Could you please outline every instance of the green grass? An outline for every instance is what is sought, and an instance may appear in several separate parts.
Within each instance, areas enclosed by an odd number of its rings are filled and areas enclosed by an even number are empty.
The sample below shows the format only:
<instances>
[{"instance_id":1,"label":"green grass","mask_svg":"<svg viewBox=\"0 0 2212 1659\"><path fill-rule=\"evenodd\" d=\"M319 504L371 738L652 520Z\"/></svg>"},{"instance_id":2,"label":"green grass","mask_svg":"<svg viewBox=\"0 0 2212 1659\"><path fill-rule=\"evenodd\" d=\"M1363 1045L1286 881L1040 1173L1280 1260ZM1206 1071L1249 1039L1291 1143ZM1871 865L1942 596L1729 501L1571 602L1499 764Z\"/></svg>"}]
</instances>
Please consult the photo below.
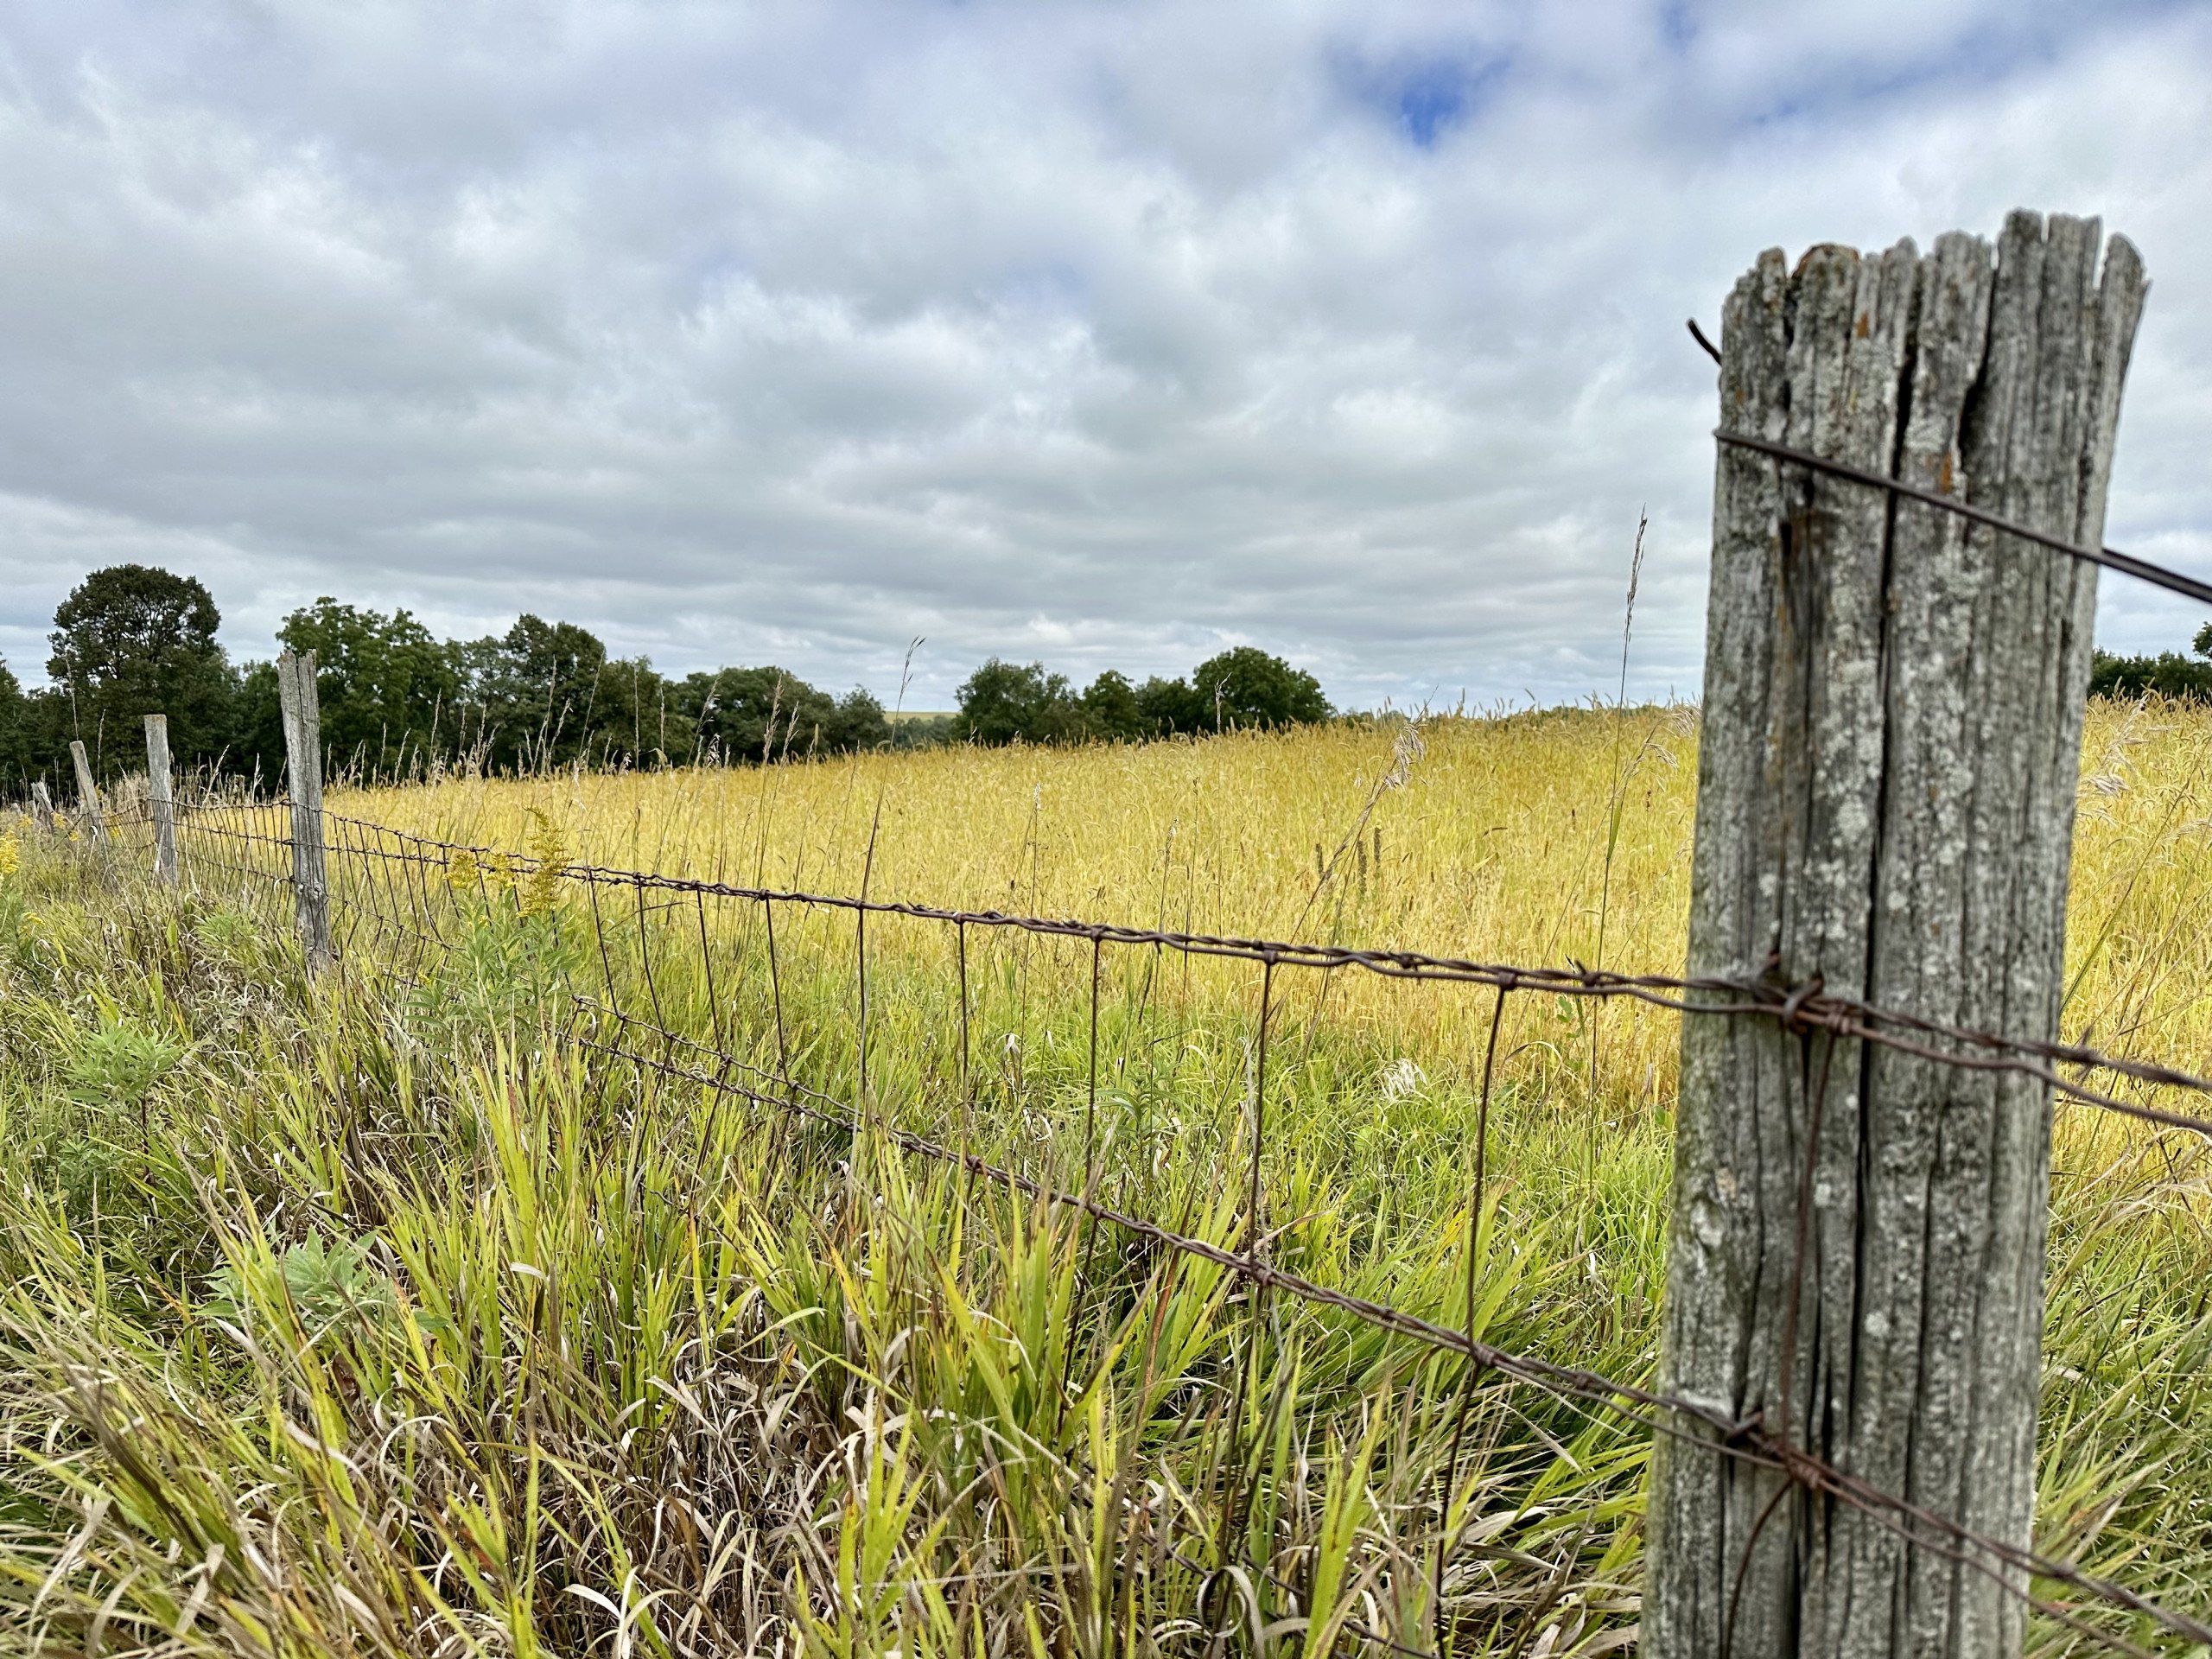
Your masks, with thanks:
<instances>
[{"instance_id":1,"label":"green grass","mask_svg":"<svg viewBox=\"0 0 2212 1659\"><path fill-rule=\"evenodd\" d=\"M309 982L277 902L218 890L166 896L85 849L29 848L0 890L0 1650L36 1654L1166 1654L1425 1651L1595 1656L1633 1643L1646 1441L1631 1427L1130 1239L893 1147L884 1125L941 1136L1043 1180L1080 1185L1086 1123L1102 1198L1240 1249L1256 1071L1257 1000L1139 951L1103 963L1094 1100L1086 944L997 936L971 941L972 1040L963 1063L955 978L933 933L889 923L872 947L866 1091L856 1133L792 1120L594 1051L614 1033L568 1001L577 983L836 1099L860 1092L850 918L779 916L779 985L772 988L758 918L714 912L702 961L690 910L589 909L573 889L429 888L449 943L423 956L357 934L346 969ZM1661 1273L1669 1114L1575 1085L1576 1010L1544 1011L1502 1074L1470 1312L1464 1292L1473 1103L1459 1071L1408 1069L1388 1025L1332 1015L1305 988L1271 1016L1262 1205L1270 1255L1304 1274L1552 1359L1647 1379ZM2066 1119L2054 1232L2041 1542L2152 1592L2198 1607L2212 1567L2211 1308L2202 1153L2190 1140Z\"/></svg>"}]
</instances>

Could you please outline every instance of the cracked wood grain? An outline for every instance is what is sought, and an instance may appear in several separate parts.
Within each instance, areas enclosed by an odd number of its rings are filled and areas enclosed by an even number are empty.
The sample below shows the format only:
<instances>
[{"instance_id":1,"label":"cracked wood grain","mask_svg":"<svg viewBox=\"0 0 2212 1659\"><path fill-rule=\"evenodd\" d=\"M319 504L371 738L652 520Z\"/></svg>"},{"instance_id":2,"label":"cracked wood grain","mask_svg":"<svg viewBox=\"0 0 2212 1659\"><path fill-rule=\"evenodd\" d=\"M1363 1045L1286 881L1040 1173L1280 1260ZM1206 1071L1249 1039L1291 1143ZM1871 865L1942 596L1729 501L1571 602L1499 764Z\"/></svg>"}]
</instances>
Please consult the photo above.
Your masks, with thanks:
<instances>
[{"instance_id":1,"label":"cracked wood grain","mask_svg":"<svg viewBox=\"0 0 2212 1659\"><path fill-rule=\"evenodd\" d=\"M1688 975L1758 976L2023 1038L2053 1035L2061 990L2065 898L2095 569L1912 500L1724 445L1718 454ZM2041 1084L1753 1021L1687 1019L1659 1388L1764 1427L1862 1479L1998 1537L2029 1541L2049 1171L2049 1091ZM2077 542L2100 542L2122 380L2146 284L2133 247L2086 219L2012 214L1995 245L1961 232L1873 254L1822 245L1789 269L1770 251L1738 283L1725 309L1719 385L1722 425L1942 492ZM1660 1659L2015 1654L2024 1633L2019 1587L1905 1544L1871 1518L1698 1441L1663 1438L1655 1452L1644 1651Z\"/></svg>"}]
</instances>

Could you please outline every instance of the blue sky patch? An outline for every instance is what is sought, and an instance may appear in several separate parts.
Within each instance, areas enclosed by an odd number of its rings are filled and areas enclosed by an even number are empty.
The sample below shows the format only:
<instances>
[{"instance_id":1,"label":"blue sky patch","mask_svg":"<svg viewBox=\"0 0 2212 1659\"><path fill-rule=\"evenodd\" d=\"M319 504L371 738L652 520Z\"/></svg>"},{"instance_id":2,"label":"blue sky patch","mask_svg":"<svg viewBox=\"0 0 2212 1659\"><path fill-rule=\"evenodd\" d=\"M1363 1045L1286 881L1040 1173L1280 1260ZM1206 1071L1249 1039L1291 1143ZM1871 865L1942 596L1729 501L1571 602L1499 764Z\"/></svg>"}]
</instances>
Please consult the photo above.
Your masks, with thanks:
<instances>
[{"instance_id":1,"label":"blue sky patch","mask_svg":"<svg viewBox=\"0 0 2212 1659\"><path fill-rule=\"evenodd\" d=\"M1406 139L1421 149L1433 149L1444 137L1474 118L1509 72L1508 59L1453 55L1426 57L1385 65L1348 64L1344 77L1354 97L1390 120Z\"/></svg>"}]
</instances>

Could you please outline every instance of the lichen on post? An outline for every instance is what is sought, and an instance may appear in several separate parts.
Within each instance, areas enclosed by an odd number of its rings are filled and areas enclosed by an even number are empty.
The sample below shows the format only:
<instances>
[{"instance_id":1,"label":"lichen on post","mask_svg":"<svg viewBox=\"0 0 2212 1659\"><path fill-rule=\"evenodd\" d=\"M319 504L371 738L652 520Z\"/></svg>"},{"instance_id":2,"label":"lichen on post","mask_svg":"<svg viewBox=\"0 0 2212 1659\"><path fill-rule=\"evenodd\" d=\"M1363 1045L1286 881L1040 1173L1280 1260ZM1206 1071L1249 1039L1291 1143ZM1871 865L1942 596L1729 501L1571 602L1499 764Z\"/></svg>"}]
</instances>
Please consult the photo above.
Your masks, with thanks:
<instances>
[{"instance_id":1,"label":"lichen on post","mask_svg":"<svg viewBox=\"0 0 2212 1659\"><path fill-rule=\"evenodd\" d=\"M1912 499L1726 444L1719 452L1688 974L1806 986L1936 1020L2035 1039L2053 1036L2061 998L2065 894L2095 589L2095 567ZM2022 1546L2030 1541L2050 1164L2049 1090L2022 1075L1961 1068L1780 1023L1688 1015L1659 1386L1959 1525ZM1721 427L1935 490L2079 544L2100 542L2123 377L2146 284L2134 249L2091 220L2013 213L1995 245L1961 232L1872 255L1822 245L1790 269L1771 251L1736 286L1725 311L1719 381ZM2018 1651L2025 1584L1908 1543L1880 1520L1715 1445L1711 1427L1686 1420L1656 1448L1644 1651L1658 1659L1745 1656L1989 1656Z\"/></svg>"}]
</instances>

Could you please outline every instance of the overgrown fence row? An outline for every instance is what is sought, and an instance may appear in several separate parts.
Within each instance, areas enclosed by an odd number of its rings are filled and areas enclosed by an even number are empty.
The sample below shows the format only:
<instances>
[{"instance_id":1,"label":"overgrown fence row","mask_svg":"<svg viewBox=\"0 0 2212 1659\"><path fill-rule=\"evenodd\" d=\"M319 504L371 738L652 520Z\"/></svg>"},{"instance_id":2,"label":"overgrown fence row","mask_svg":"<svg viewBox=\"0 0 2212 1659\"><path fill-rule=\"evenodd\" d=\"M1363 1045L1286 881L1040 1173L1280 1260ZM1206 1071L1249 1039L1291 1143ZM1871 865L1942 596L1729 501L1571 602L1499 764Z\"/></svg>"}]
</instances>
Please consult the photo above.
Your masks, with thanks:
<instances>
[{"instance_id":1,"label":"overgrown fence row","mask_svg":"<svg viewBox=\"0 0 2212 1659\"><path fill-rule=\"evenodd\" d=\"M2100 545L2120 386L2145 285L2133 250L2089 221L2014 215L1998 246L1958 234L1875 256L1818 248L1793 270L1766 256L1730 297L1719 358L1722 417L1689 964L1681 974L1624 974L1152 929L702 880L420 837L323 810L311 658L285 668L293 793L283 804L170 801L163 787L106 826L83 778L86 834L128 833L161 877L291 905L308 963L411 976L481 955L598 1057L826 1136L833 1147L891 1150L1021 1194L1136 1249L1198 1260L1242 1282L1255 1328L1286 1297L1651 1436L1655 1452L1643 1650L1660 1656L2016 1651L2029 1608L2121 1653L2212 1646L2212 1626L2028 1541L2053 1097L2173 1132L2212 1136L2212 1081L2193 1069L2114 1056L2056 1039L2064 897L2096 569L2115 569L2202 599L2205 586ZM1475 1319L1499 1033L1520 996L1630 1003L1681 1016L1683 1062L1667 1307L1656 1376L1606 1376L1486 1340ZM1300 1270L1290 1217L1270 1216L1269 1119L1285 1042L1289 983L1350 974L1483 996L1464 1325ZM1241 994L1246 1012L1223 1062L1243 1069L1236 1119L1167 1131L1211 1147L1217 1192L1163 1177L1133 1112L1129 1066L1185 1065L1189 1043L1141 1041L1152 1009L1186 1023ZM1028 996L1035 976L1083 1013L1076 1029L981 1053L982 1003ZM841 1020L798 1020L837 986ZM1213 1004L1187 995L1194 969L1212 976ZM924 1086L939 1060L957 1089Z\"/></svg>"},{"instance_id":2,"label":"overgrown fence row","mask_svg":"<svg viewBox=\"0 0 2212 1659\"><path fill-rule=\"evenodd\" d=\"M1427 1313L1310 1278L1274 1259L1268 1243L1269 1072L1289 975L1357 974L1491 992L1476 1120L1478 1185L1468 1204L1467 1271L1476 1273L1497 1035L1514 995L1622 1001L1702 1020L1751 1021L1821 1046L1830 1074L1839 1045L1866 1046L1969 1071L2022 1077L2081 1105L2212 1137L2212 1077L2073 1045L1969 1029L1774 980L1635 975L1177 931L700 880L570 862L528 852L430 839L321 810L302 836L293 804L204 800L160 812L138 801L102 815L112 855L158 870L166 843L183 883L275 915L293 912L309 961L327 928L334 963L424 983L484 943L530 956L512 1014L562 1006L565 1036L606 1059L828 1134L846 1148L864 1140L951 1168L1111 1230L1126 1243L1208 1262L1253 1287L1248 1318L1265 1319L1265 1294L1285 1294L1659 1437L1686 1439L1853 1510L1905 1543L1988 1581L2118 1652L2143 1649L2088 1617L2099 1605L2174 1637L2212 1646L2212 1625L1868 1483L1750 1418L1651 1385L1508 1350ZM1253 975L1249 1067L1234 1242L1187 1230L1191 1194L1154 1192L1184 1211L1183 1227L1131 1205L1131 1168L1101 1130L1101 984L1107 952L1243 965ZM959 988L959 1074L967 1109L1020 1109L1055 1096L1072 1106L1024 1166L976 1151L973 1119L910 1123L912 1054L887 1055L882 1010L882 929L918 924L944 934L944 978ZM989 942L1012 937L1074 948L1074 982L1089 981L1077 1077L998 1084L978 1077L975 989ZM786 1021L794 977L842 979L851 1020L846 1052L821 1052L822 1034ZM2201 1110L2158 1103L2171 1090L2202 1099ZM321 918L306 884L325 871Z\"/></svg>"}]
</instances>

